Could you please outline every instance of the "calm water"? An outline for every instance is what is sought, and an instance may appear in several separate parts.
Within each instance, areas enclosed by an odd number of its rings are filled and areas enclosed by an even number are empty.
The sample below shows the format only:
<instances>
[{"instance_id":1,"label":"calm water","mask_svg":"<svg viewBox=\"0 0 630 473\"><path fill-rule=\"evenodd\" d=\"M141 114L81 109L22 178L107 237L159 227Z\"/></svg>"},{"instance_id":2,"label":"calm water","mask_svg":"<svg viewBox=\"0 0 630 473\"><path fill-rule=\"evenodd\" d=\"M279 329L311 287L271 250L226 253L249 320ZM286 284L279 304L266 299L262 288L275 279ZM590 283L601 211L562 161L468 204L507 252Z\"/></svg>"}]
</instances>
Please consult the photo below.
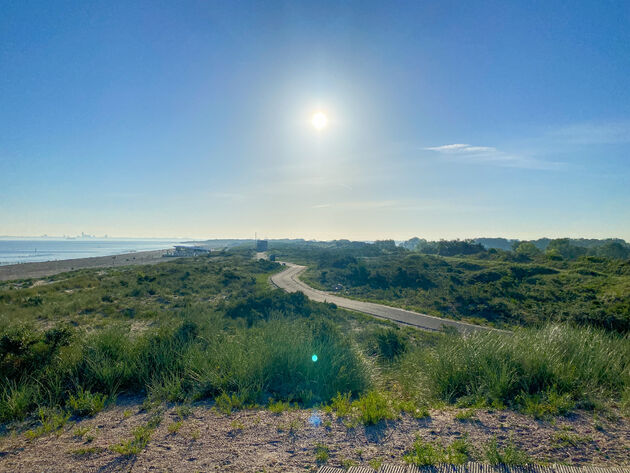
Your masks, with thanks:
<instances>
[{"instance_id":1,"label":"calm water","mask_svg":"<svg viewBox=\"0 0 630 473\"><path fill-rule=\"evenodd\" d=\"M170 240L121 240L111 239L99 240L95 239L83 240L50 240L46 239L32 240L0 240L0 265L30 262L38 262L112 255L141 251L157 250L170 248L174 245L180 243Z\"/></svg>"}]
</instances>

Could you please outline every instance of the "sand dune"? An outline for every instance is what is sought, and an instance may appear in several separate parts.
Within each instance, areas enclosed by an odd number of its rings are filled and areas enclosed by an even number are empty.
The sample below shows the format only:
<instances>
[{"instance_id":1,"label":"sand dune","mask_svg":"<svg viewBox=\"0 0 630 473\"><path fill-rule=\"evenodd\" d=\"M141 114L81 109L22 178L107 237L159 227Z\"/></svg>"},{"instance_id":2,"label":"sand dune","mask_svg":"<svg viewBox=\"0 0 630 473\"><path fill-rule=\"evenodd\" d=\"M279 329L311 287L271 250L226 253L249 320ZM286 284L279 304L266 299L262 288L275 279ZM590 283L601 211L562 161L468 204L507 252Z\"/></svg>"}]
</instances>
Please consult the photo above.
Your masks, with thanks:
<instances>
[{"instance_id":1,"label":"sand dune","mask_svg":"<svg viewBox=\"0 0 630 473\"><path fill-rule=\"evenodd\" d=\"M64 272L80 269L91 268L136 265L156 263L164 261L163 255L169 250L155 250L153 251L147 251L130 253L108 256L73 259L44 262L25 263L12 265L0 266L0 281L31 278L37 278L49 276Z\"/></svg>"}]
</instances>

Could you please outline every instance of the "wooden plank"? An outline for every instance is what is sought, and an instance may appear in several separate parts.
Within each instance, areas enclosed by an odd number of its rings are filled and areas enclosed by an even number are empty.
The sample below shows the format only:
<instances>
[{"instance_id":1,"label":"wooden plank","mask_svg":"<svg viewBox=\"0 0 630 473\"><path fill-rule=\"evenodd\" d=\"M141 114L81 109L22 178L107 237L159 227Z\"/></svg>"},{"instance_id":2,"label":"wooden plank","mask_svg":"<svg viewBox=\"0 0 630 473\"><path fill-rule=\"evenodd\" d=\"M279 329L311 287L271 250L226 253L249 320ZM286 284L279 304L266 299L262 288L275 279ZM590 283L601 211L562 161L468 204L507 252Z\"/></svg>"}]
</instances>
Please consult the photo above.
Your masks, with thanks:
<instances>
[{"instance_id":1,"label":"wooden plank","mask_svg":"<svg viewBox=\"0 0 630 473\"><path fill-rule=\"evenodd\" d=\"M375 473L375 470L370 467L358 466L351 466L347 471L347 473Z\"/></svg>"},{"instance_id":2,"label":"wooden plank","mask_svg":"<svg viewBox=\"0 0 630 473\"><path fill-rule=\"evenodd\" d=\"M378 470L378 473L406 473L409 471L407 466L405 465L386 464L382 464Z\"/></svg>"},{"instance_id":3,"label":"wooden plank","mask_svg":"<svg viewBox=\"0 0 630 473\"><path fill-rule=\"evenodd\" d=\"M513 466L499 465L493 466L476 462L470 462L463 465L440 464L440 465L418 467L414 465L388 464L384 464L378 469L378 473L630 473L630 467L623 467L617 466L608 468L592 466L582 466L578 467L565 465L555 464L543 466L534 464L521 466ZM364 466L358 466L352 467L348 470L326 466L322 466L317 473L375 473L374 469Z\"/></svg>"},{"instance_id":4,"label":"wooden plank","mask_svg":"<svg viewBox=\"0 0 630 473\"><path fill-rule=\"evenodd\" d=\"M318 471L318 473L345 473L345 470L340 468L336 468L328 466L322 466Z\"/></svg>"}]
</instances>

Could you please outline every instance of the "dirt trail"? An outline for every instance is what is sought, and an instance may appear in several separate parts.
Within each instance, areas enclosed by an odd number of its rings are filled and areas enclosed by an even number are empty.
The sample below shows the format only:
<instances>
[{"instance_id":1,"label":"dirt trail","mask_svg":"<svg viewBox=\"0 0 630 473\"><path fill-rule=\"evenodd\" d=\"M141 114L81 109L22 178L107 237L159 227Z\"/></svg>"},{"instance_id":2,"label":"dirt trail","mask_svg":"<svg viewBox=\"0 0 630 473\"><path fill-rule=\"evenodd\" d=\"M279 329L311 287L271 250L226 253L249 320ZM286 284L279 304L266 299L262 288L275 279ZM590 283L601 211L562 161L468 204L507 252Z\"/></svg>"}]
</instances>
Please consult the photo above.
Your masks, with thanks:
<instances>
[{"instance_id":1,"label":"dirt trail","mask_svg":"<svg viewBox=\"0 0 630 473\"><path fill-rule=\"evenodd\" d=\"M317 443L331 449L327 465L339 467L351 461L365 466L373 458L403 465L403 456L418 436L428 441L436 441L447 444L466 435L476 450L481 451L494 436L502 446L511 439L538 462L562 462L573 465L630 466L630 423L626 420L595 419L592 414L582 412L551 422L536 421L529 417L508 411L477 411L469 421L455 420L456 410L431 411L431 418L417 420L407 416L399 420L368 427L348 428L332 414L310 410L296 410L276 415L264 410L245 410L226 416L205 405L195 407L178 428L174 423L180 421L175 408L167 409L146 448L136 456L124 457L110 450L109 446L131 437L133 429L148 422L149 414L141 412L141 404L137 401L114 406L92 418L65 426L59 434L52 434L33 440L27 440L23 434L10 435L0 438L0 471L23 472L64 472L71 471L104 472L126 471L217 472L314 472L317 468L315 450ZM75 434L78 428L90 427L89 432L80 437Z\"/></svg>"}]
</instances>

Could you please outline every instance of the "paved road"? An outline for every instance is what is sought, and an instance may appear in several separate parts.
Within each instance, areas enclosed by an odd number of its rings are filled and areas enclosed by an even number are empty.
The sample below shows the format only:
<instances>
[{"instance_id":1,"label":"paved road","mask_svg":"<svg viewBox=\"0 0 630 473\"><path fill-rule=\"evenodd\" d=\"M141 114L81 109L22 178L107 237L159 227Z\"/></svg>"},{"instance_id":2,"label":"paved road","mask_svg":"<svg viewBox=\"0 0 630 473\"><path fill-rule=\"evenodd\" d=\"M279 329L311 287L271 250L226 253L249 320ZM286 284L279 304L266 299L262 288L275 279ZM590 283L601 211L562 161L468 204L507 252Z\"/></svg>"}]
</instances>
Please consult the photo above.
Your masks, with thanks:
<instances>
[{"instance_id":1,"label":"paved road","mask_svg":"<svg viewBox=\"0 0 630 473\"><path fill-rule=\"evenodd\" d=\"M282 263L288 267L283 271L272 276L271 280L274 285L288 292L302 291L309 299L319 302L333 303L342 308L361 312L381 318L388 319L398 323L414 326L422 329L435 331L442 330L444 326L453 327L461 332L469 332L479 330L489 330L489 328L437 317L374 303L359 301L342 297L312 288L300 280L298 276L307 267L288 263Z\"/></svg>"}]
</instances>

